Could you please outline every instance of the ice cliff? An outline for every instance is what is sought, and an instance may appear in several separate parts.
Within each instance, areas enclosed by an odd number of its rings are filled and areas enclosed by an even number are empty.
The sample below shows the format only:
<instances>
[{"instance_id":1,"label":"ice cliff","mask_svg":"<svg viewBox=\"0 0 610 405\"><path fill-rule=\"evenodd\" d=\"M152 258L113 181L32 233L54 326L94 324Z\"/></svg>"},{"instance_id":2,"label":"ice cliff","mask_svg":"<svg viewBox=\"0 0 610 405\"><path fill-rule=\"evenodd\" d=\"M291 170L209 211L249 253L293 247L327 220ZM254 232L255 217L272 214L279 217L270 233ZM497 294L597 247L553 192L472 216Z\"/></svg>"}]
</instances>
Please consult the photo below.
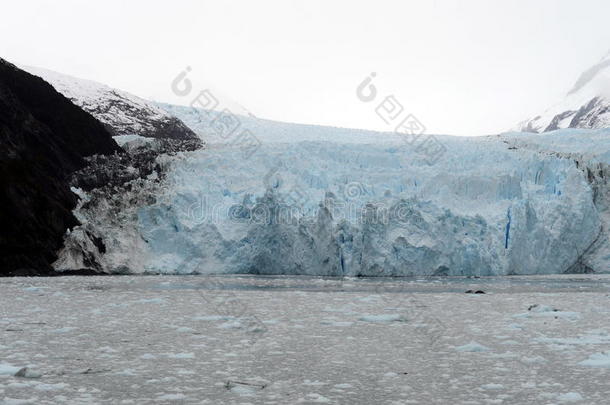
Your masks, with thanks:
<instances>
[{"instance_id":1,"label":"ice cliff","mask_svg":"<svg viewBox=\"0 0 610 405\"><path fill-rule=\"evenodd\" d=\"M165 175L160 182L155 172L138 181L131 192L121 196L122 206L116 210L116 197L74 189L82 199L75 213L83 225L74 229L55 267L61 269L84 265L78 249L88 251L106 272L302 274L363 276L540 274L610 270L610 252L607 235L609 225L607 176L610 159L610 130L566 130L538 136L518 133L476 138L438 137L446 152L432 164L395 134L277 123L242 117L243 122L257 141L255 149L214 134L214 124L207 120L210 112L183 107L168 106L169 110L204 138L208 148L156 158ZM85 228L103 239L104 253L87 238Z\"/></svg>"}]
</instances>

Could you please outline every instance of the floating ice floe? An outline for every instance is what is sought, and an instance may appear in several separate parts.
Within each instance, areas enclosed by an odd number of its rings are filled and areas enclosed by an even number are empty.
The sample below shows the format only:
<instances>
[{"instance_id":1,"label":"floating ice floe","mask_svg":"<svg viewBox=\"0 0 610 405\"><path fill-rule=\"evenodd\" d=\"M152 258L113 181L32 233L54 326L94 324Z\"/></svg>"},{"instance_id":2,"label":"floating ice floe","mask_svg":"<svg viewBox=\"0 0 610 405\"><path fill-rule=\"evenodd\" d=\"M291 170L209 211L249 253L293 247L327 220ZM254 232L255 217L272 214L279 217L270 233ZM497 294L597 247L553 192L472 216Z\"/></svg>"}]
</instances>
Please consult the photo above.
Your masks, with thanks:
<instances>
[{"instance_id":1,"label":"floating ice floe","mask_svg":"<svg viewBox=\"0 0 610 405\"><path fill-rule=\"evenodd\" d=\"M0 363L0 375L15 375L21 368L22 367L17 367L7 363Z\"/></svg>"},{"instance_id":2,"label":"floating ice floe","mask_svg":"<svg viewBox=\"0 0 610 405\"><path fill-rule=\"evenodd\" d=\"M610 352L602 352L598 353L594 353L587 359L577 364L591 367L610 368Z\"/></svg>"},{"instance_id":3,"label":"floating ice floe","mask_svg":"<svg viewBox=\"0 0 610 405\"><path fill-rule=\"evenodd\" d=\"M536 304L529 307L527 312L513 315L516 318L523 318L527 319L536 318L550 318L572 320L577 320L581 318L581 314L577 312L571 311L563 311L550 306L544 305L540 305Z\"/></svg>"}]
</instances>

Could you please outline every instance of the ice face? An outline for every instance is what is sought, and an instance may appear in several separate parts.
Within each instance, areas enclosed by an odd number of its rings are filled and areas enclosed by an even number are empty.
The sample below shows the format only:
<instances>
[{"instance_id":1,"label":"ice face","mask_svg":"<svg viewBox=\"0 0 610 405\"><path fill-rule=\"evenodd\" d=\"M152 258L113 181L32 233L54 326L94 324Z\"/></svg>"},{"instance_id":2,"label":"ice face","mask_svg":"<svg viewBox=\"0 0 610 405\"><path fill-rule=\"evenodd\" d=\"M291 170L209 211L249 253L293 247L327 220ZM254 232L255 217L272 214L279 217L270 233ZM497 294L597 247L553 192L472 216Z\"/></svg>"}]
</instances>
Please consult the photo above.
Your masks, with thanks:
<instances>
[{"instance_id":1,"label":"ice face","mask_svg":"<svg viewBox=\"0 0 610 405\"><path fill-rule=\"evenodd\" d=\"M210 149L182 154L172 162L166 186L156 204L137 208L137 229L148 245L140 267L144 271L171 273L176 272L396 276L427 274L446 275L540 274L565 272L577 262L599 235L601 223L591 187L583 170L572 160L528 148L512 146L509 137L459 138L438 137L447 149L442 158L431 165L405 143L371 138L369 142L266 142L248 159L236 145L211 144Z\"/></svg>"},{"instance_id":2,"label":"ice face","mask_svg":"<svg viewBox=\"0 0 610 405\"><path fill-rule=\"evenodd\" d=\"M543 135L514 133L478 138L440 136L435 138L445 151L434 159L398 134L282 123L176 106L165 106L188 125L207 143L207 149L156 158L164 176L139 179L120 197L80 195L82 201L92 198L92 203L80 204L76 214L84 226L69 233L57 264L58 269L88 267L87 262L97 262L103 270L113 272L299 274L367 276L537 274L610 270L610 241L607 230L610 226L610 190L606 180L610 175L610 130L565 130ZM90 234L103 239L105 252L97 251ZM224 131L237 120L243 127L232 134Z\"/></svg>"}]
</instances>

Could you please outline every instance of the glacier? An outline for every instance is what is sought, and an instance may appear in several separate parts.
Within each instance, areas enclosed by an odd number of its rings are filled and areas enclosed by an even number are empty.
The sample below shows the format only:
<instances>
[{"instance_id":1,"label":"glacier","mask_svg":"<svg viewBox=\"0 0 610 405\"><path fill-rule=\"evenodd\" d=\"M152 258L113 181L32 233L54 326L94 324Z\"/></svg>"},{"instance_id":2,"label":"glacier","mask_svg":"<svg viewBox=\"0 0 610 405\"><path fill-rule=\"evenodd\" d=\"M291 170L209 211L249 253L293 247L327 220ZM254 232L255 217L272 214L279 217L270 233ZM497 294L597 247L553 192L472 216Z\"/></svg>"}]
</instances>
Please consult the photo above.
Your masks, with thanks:
<instances>
[{"instance_id":1,"label":"glacier","mask_svg":"<svg viewBox=\"0 0 610 405\"><path fill-rule=\"evenodd\" d=\"M165 173L160 183L155 173L137 182L125 196L96 195L75 189L83 201L74 212L83 225L70 232L55 268L87 267L79 251L88 251L107 272L202 274L232 273L343 276L471 276L608 271L610 262L607 176L610 159L610 130L562 130L541 135L513 133L481 137L437 136L447 151L432 165L396 134L282 123L240 116L242 123L258 141L257 149L246 154L240 144L215 134L209 111L165 105L165 109L183 121L206 142L207 148L157 158ZM85 229L103 239L105 247L103 253L90 242Z\"/></svg>"}]
</instances>

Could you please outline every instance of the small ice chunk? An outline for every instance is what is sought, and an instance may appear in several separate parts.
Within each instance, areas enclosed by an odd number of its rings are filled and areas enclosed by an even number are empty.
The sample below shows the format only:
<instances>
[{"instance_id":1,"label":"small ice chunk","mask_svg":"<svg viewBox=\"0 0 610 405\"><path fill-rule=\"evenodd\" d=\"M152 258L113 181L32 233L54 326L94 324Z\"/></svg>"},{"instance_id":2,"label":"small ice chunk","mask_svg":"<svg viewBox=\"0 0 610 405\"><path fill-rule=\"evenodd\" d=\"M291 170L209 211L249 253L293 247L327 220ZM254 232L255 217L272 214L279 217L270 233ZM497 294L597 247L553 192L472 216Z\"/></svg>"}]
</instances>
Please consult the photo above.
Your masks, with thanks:
<instances>
[{"instance_id":1,"label":"small ice chunk","mask_svg":"<svg viewBox=\"0 0 610 405\"><path fill-rule=\"evenodd\" d=\"M535 355L531 357L522 357L521 360L524 363L530 364L539 363L545 363L546 361L546 359L541 356L537 355Z\"/></svg>"},{"instance_id":2,"label":"small ice chunk","mask_svg":"<svg viewBox=\"0 0 610 405\"><path fill-rule=\"evenodd\" d=\"M20 369L16 374L15 372L15 376L19 377L28 378L39 378L43 375L41 373L37 371L27 367L25 367Z\"/></svg>"},{"instance_id":3,"label":"small ice chunk","mask_svg":"<svg viewBox=\"0 0 610 405\"><path fill-rule=\"evenodd\" d=\"M529 311L537 313L548 312L558 312L559 310L549 306L545 305L534 304L529 307L528 310Z\"/></svg>"},{"instance_id":4,"label":"small ice chunk","mask_svg":"<svg viewBox=\"0 0 610 405\"><path fill-rule=\"evenodd\" d=\"M526 319L535 318L551 318L573 320L577 320L581 318L581 314L577 312L569 311L563 311L555 310L549 307L546 307L541 310L537 311L532 310L525 313L514 314L514 318L522 318Z\"/></svg>"},{"instance_id":5,"label":"small ice chunk","mask_svg":"<svg viewBox=\"0 0 610 405\"><path fill-rule=\"evenodd\" d=\"M490 348L489 348L478 343L474 341L471 341L471 342L465 345L454 348L458 351L463 352L483 352L490 351Z\"/></svg>"},{"instance_id":6,"label":"small ice chunk","mask_svg":"<svg viewBox=\"0 0 610 405\"><path fill-rule=\"evenodd\" d=\"M369 295L369 296L358 298L358 301L365 302L376 302L380 300L380 297L375 295Z\"/></svg>"},{"instance_id":7,"label":"small ice chunk","mask_svg":"<svg viewBox=\"0 0 610 405\"><path fill-rule=\"evenodd\" d=\"M14 398L4 397L2 404L5 405L30 405L35 404L39 402L37 397L36 397L29 399L20 399Z\"/></svg>"},{"instance_id":8,"label":"small ice chunk","mask_svg":"<svg viewBox=\"0 0 610 405\"><path fill-rule=\"evenodd\" d=\"M136 371L133 369L129 368L115 373L116 375L125 376L134 376L136 375Z\"/></svg>"},{"instance_id":9,"label":"small ice chunk","mask_svg":"<svg viewBox=\"0 0 610 405\"><path fill-rule=\"evenodd\" d=\"M581 395L581 394L574 392L569 392L564 394L560 394L557 398L559 401L564 402L576 402L581 401L584 399Z\"/></svg>"},{"instance_id":10,"label":"small ice chunk","mask_svg":"<svg viewBox=\"0 0 610 405\"><path fill-rule=\"evenodd\" d=\"M255 394L256 389L250 386L242 385L234 385L227 389L233 393L242 396L251 396Z\"/></svg>"},{"instance_id":11,"label":"small ice chunk","mask_svg":"<svg viewBox=\"0 0 610 405\"><path fill-rule=\"evenodd\" d=\"M178 393L173 393L175 394L167 394L161 395L156 398L159 401L177 401L184 400L186 399L186 395Z\"/></svg>"},{"instance_id":12,"label":"small ice chunk","mask_svg":"<svg viewBox=\"0 0 610 405\"><path fill-rule=\"evenodd\" d=\"M375 323L404 322L407 320L403 315L399 314L380 314L378 315L364 315L359 318L360 321Z\"/></svg>"},{"instance_id":13,"label":"small ice chunk","mask_svg":"<svg viewBox=\"0 0 610 405\"><path fill-rule=\"evenodd\" d=\"M54 384L50 384L40 383L42 384L37 384L34 388L39 391L56 391L61 390L69 386L67 385L69 384L61 383Z\"/></svg>"},{"instance_id":14,"label":"small ice chunk","mask_svg":"<svg viewBox=\"0 0 610 405\"><path fill-rule=\"evenodd\" d=\"M209 315L207 316L202 316L194 317L193 320L200 321L226 321L233 320L236 318L232 316L213 315Z\"/></svg>"},{"instance_id":15,"label":"small ice chunk","mask_svg":"<svg viewBox=\"0 0 610 405\"><path fill-rule=\"evenodd\" d=\"M167 355L168 358L177 359L194 359L195 357L194 353L171 353Z\"/></svg>"},{"instance_id":16,"label":"small ice chunk","mask_svg":"<svg viewBox=\"0 0 610 405\"><path fill-rule=\"evenodd\" d=\"M316 393L311 393L306 395L306 397L299 400L298 403L330 403L331 401L330 399Z\"/></svg>"},{"instance_id":17,"label":"small ice chunk","mask_svg":"<svg viewBox=\"0 0 610 405\"><path fill-rule=\"evenodd\" d=\"M225 388L232 392L241 396L250 396L254 395L257 391L265 389L268 385L268 381L262 380L256 379L258 380L246 381L242 381L228 380L225 384Z\"/></svg>"},{"instance_id":18,"label":"small ice chunk","mask_svg":"<svg viewBox=\"0 0 610 405\"><path fill-rule=\"evenodd\" d=\"M329 319L320 321L321 325L326 325L340 327L348 327L353 325L353 322L349 321L340 321Z\"/></svg>"},{"instance_id":19,"label":"small ice chunk","mask_svg":"<svg viewBox=\"0 0 610 405\"><path fill-rule=\"evenodd\" d=\"M22 369L19 367L13 366L9 364L5 363L0 363L0 375L14 375Z\"/></svg>"},{"instance_id":20,"label":"small ice chunk","mask_svg":"<svg viewBox=\"0 0 610 405\"><path fill-rule=\"evenodd\" d=\"M232 321L226 322L218 326L219 328L226 329L239 329L243 328L243 324L239 321L237 320Z\"/></svg>"},{"instance_id":21,"label":"small ice chunk","mask_svg":"<svg viewBox=\"0 0 610 405\"><path fill-rule=\"evenodd\" d=\"M499 390L504 388L505 387L501 384L490 383L488 384L482 385L481 388L485 390Z\"/></svg>"},{"instance_id":22,"label":"small ice chunk","mask_svg":"<svg viewBox=\"0 0 610 405\"><path fill-rule=\"evenodd\" d=\"M152 298L148 299L141 299L133 302L136 303L153 303L160 304L165 303L165 300L161 298Z\"/></svg>"},{"instance_id":23,"label":"small ice chunk","mask_svg":"<svg viewBox=\"0 0 610 405\"><path fill-rule=\"evenodd\" d=\"M610 368L610 352L602 352L598 353L593 353L588 359L580 362L579 365L594 367L606 368Z\"/></svg>"},{"instance_id":24,"label":"small ice chunk","mask_svg":"<svg viewBox=\"0 0 610 405\"><path fill-rule=\"evenodd\" d=\"M67 333L73 331L77 329L76 327L65 327L61 328L53 330L54 333Z\"/></svg>"}]
</instances>

